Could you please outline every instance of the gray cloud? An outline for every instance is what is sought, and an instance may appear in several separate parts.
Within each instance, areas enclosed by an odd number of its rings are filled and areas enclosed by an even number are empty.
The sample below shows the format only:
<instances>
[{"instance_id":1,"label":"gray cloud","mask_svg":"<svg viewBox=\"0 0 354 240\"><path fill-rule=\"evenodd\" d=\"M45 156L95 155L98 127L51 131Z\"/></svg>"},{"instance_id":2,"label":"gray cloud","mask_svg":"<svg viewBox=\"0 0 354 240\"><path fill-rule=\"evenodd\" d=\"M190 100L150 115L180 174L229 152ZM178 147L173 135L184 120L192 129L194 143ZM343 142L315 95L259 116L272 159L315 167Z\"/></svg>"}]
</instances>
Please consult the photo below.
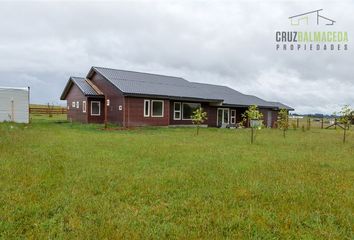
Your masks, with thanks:
<instances>
[{"instance_id":1,"label":"gray cloud","mask_svg":"<svg viewBox=\"0 0 354 240\"><path fill-rule=\"evenodd\" d=\"M69 76L84 76L92 65L181 76L191 81L204 82L227 85L247 94L253 94L269 100L280 101L292 106L299 112L315 112L332 113L342 104L354 104L354 75L353 40L350 31L354 22L354 3L347 1L339 3L335 1L268 1L240 1L179 2L153 1L130 2L125 2L6 2L1 4L0 27L1 34L0 43L0 85L9 86L32 86L32 103L59 103L59 96ZM318 8L323 8L326 14L337 21L333 29L349 32L349 51L307 52L276 52L275 47L275 30L292 30L287 18L291 15ZM318 28L328 30L329 26Z\"/></svg>"}]
</instances>

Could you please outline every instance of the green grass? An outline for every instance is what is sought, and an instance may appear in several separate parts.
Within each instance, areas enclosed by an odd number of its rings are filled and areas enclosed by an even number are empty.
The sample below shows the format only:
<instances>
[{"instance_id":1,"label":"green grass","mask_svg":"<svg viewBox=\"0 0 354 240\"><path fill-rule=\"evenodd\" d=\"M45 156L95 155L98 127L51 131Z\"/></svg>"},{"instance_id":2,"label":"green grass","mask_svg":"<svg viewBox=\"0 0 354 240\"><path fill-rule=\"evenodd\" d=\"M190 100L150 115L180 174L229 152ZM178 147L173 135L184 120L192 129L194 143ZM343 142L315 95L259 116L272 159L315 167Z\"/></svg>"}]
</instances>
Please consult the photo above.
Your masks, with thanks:
<instances>
[{"instance_id":1,"label":"green grass","mask_svg":"<svg viewBox=\"0 0 354 240\"><path fill-rule=\"evenodd\" d=\"M315 239L353 239L354 211L354 131L349 132L348 143L342 145L342 131L314 129L304 132L300 130L289 130L284 140L280 131L267 129L258 132L256 143L250 146L249 129L228 130L224 129L202 129L199 136L195 136L195 129L185 128L148 128L120 131L103 131L101 125L87 125L64 123L60 116L50 119L33 118L30 125L4 123L0 125L0 238L7 239L17 238L54 239L114 239L118 238L149 239Z\"/></svg>"}]
</instances>

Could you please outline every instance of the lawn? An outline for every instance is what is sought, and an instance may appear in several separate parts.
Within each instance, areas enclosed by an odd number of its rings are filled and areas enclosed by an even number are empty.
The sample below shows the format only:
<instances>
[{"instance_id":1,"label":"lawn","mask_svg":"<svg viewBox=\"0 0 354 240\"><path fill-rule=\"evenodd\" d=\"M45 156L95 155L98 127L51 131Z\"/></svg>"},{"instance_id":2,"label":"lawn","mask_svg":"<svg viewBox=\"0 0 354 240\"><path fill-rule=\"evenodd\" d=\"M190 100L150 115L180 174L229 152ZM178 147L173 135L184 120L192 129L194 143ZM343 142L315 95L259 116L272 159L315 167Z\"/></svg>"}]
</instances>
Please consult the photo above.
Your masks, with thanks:
<instances>
[{"instance_id":1,"label":"lawn","mask_svg":"<svg viewBox=\"0 0 354 240\"><path fill-rule=\"evenodd\" d=\"M285 140L280 130L265 129L258 132L255 144L250 145L250 129L202 129L197 137L193 128L142 128L130 130L119 130L103 131L101 125L86 125L66 123L54 118L50 120L35 117L30 125L0 123L0 238L69 239L117 239L121 238L138 239L298 239L353 239L354 213L354 130L350 131L347 144L342 144L342 130L312 129L308 131L289 130Z\"/></svg>"}]
</instances>

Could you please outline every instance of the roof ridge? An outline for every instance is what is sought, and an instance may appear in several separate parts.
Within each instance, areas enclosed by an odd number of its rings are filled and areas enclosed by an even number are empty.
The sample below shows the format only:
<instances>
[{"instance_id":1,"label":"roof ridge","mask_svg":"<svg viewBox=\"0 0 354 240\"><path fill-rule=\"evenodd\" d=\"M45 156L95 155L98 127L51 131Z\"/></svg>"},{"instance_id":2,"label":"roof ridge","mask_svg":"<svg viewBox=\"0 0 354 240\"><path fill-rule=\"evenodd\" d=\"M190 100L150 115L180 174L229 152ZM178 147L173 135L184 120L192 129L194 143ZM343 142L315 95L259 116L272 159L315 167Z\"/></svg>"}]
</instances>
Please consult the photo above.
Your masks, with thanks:
<instances>
[{"instance_id":1,"label":"roof ridge","mask_svg":"<svg viewBox=\"0 0 354 240\"><path fill-rule=\"evenodd\" d=\"M190 82L182 77L173 76L169 75L158 74L146 72L134 71L128 70L118 69L103 67L92 66L92 67L97 69L98 68L106 69L111 70L113 70L127 72L135 73L146 74L158 76L169 77L175 78L179 78L184 80L188 82Z\"/></svg>"},{"instance_id":2,"label":"roof ridge","mask_svg":"<svg viewBox=\"0 0 354 240\"><path fill-rule=\"evenodd\" d=\"M115 78L115 80L123 81L132 82L140 82L150 84L165 85L180 86L188 86L186 85L181 85L173 83L166 82L160 83L162 82L151 82L143 80L134 80L119 78ZM187 81L188 85L189 87L191 82Z\"/></svg>"}]
</instances>

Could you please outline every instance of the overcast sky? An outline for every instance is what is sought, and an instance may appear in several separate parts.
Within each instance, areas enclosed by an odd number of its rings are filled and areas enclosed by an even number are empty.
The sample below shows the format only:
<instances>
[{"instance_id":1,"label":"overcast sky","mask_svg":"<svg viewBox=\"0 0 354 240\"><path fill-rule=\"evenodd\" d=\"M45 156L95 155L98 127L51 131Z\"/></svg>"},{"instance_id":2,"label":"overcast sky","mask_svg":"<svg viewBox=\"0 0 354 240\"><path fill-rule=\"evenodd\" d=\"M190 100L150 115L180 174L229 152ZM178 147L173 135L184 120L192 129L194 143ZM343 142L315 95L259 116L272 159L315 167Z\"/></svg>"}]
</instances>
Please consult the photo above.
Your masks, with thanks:
<instances>
[{"instance_id":1,"label":"overcast sky","mask_svg":"<svg viewBox=\"0 0 354 240\"><path fill-rule=\"evenodd\" d=\"M61 92L70 76L86 76L91 66L98 66L179 76L192 81L225 85L247 94L252 94L271 101L279 101L293 107L300 113L318 112L323 113L331 113L338 110L339 106L345 104L354 105L354 37L352 36L354 23L354 1L267 1L254 1L129 1L111 2L1 2L0 27L0 86L31 86L31 103L45 103L64 104L59 99ZM280 52L275 50L275 32L280 30L288 31L303 30L348 31L349 36L348 51L290 51ZM334 26L312 26L305 28L291 26L287 17L320 8L324 9L322 14L337 21Z\"/></svg>"}]
</instances>

